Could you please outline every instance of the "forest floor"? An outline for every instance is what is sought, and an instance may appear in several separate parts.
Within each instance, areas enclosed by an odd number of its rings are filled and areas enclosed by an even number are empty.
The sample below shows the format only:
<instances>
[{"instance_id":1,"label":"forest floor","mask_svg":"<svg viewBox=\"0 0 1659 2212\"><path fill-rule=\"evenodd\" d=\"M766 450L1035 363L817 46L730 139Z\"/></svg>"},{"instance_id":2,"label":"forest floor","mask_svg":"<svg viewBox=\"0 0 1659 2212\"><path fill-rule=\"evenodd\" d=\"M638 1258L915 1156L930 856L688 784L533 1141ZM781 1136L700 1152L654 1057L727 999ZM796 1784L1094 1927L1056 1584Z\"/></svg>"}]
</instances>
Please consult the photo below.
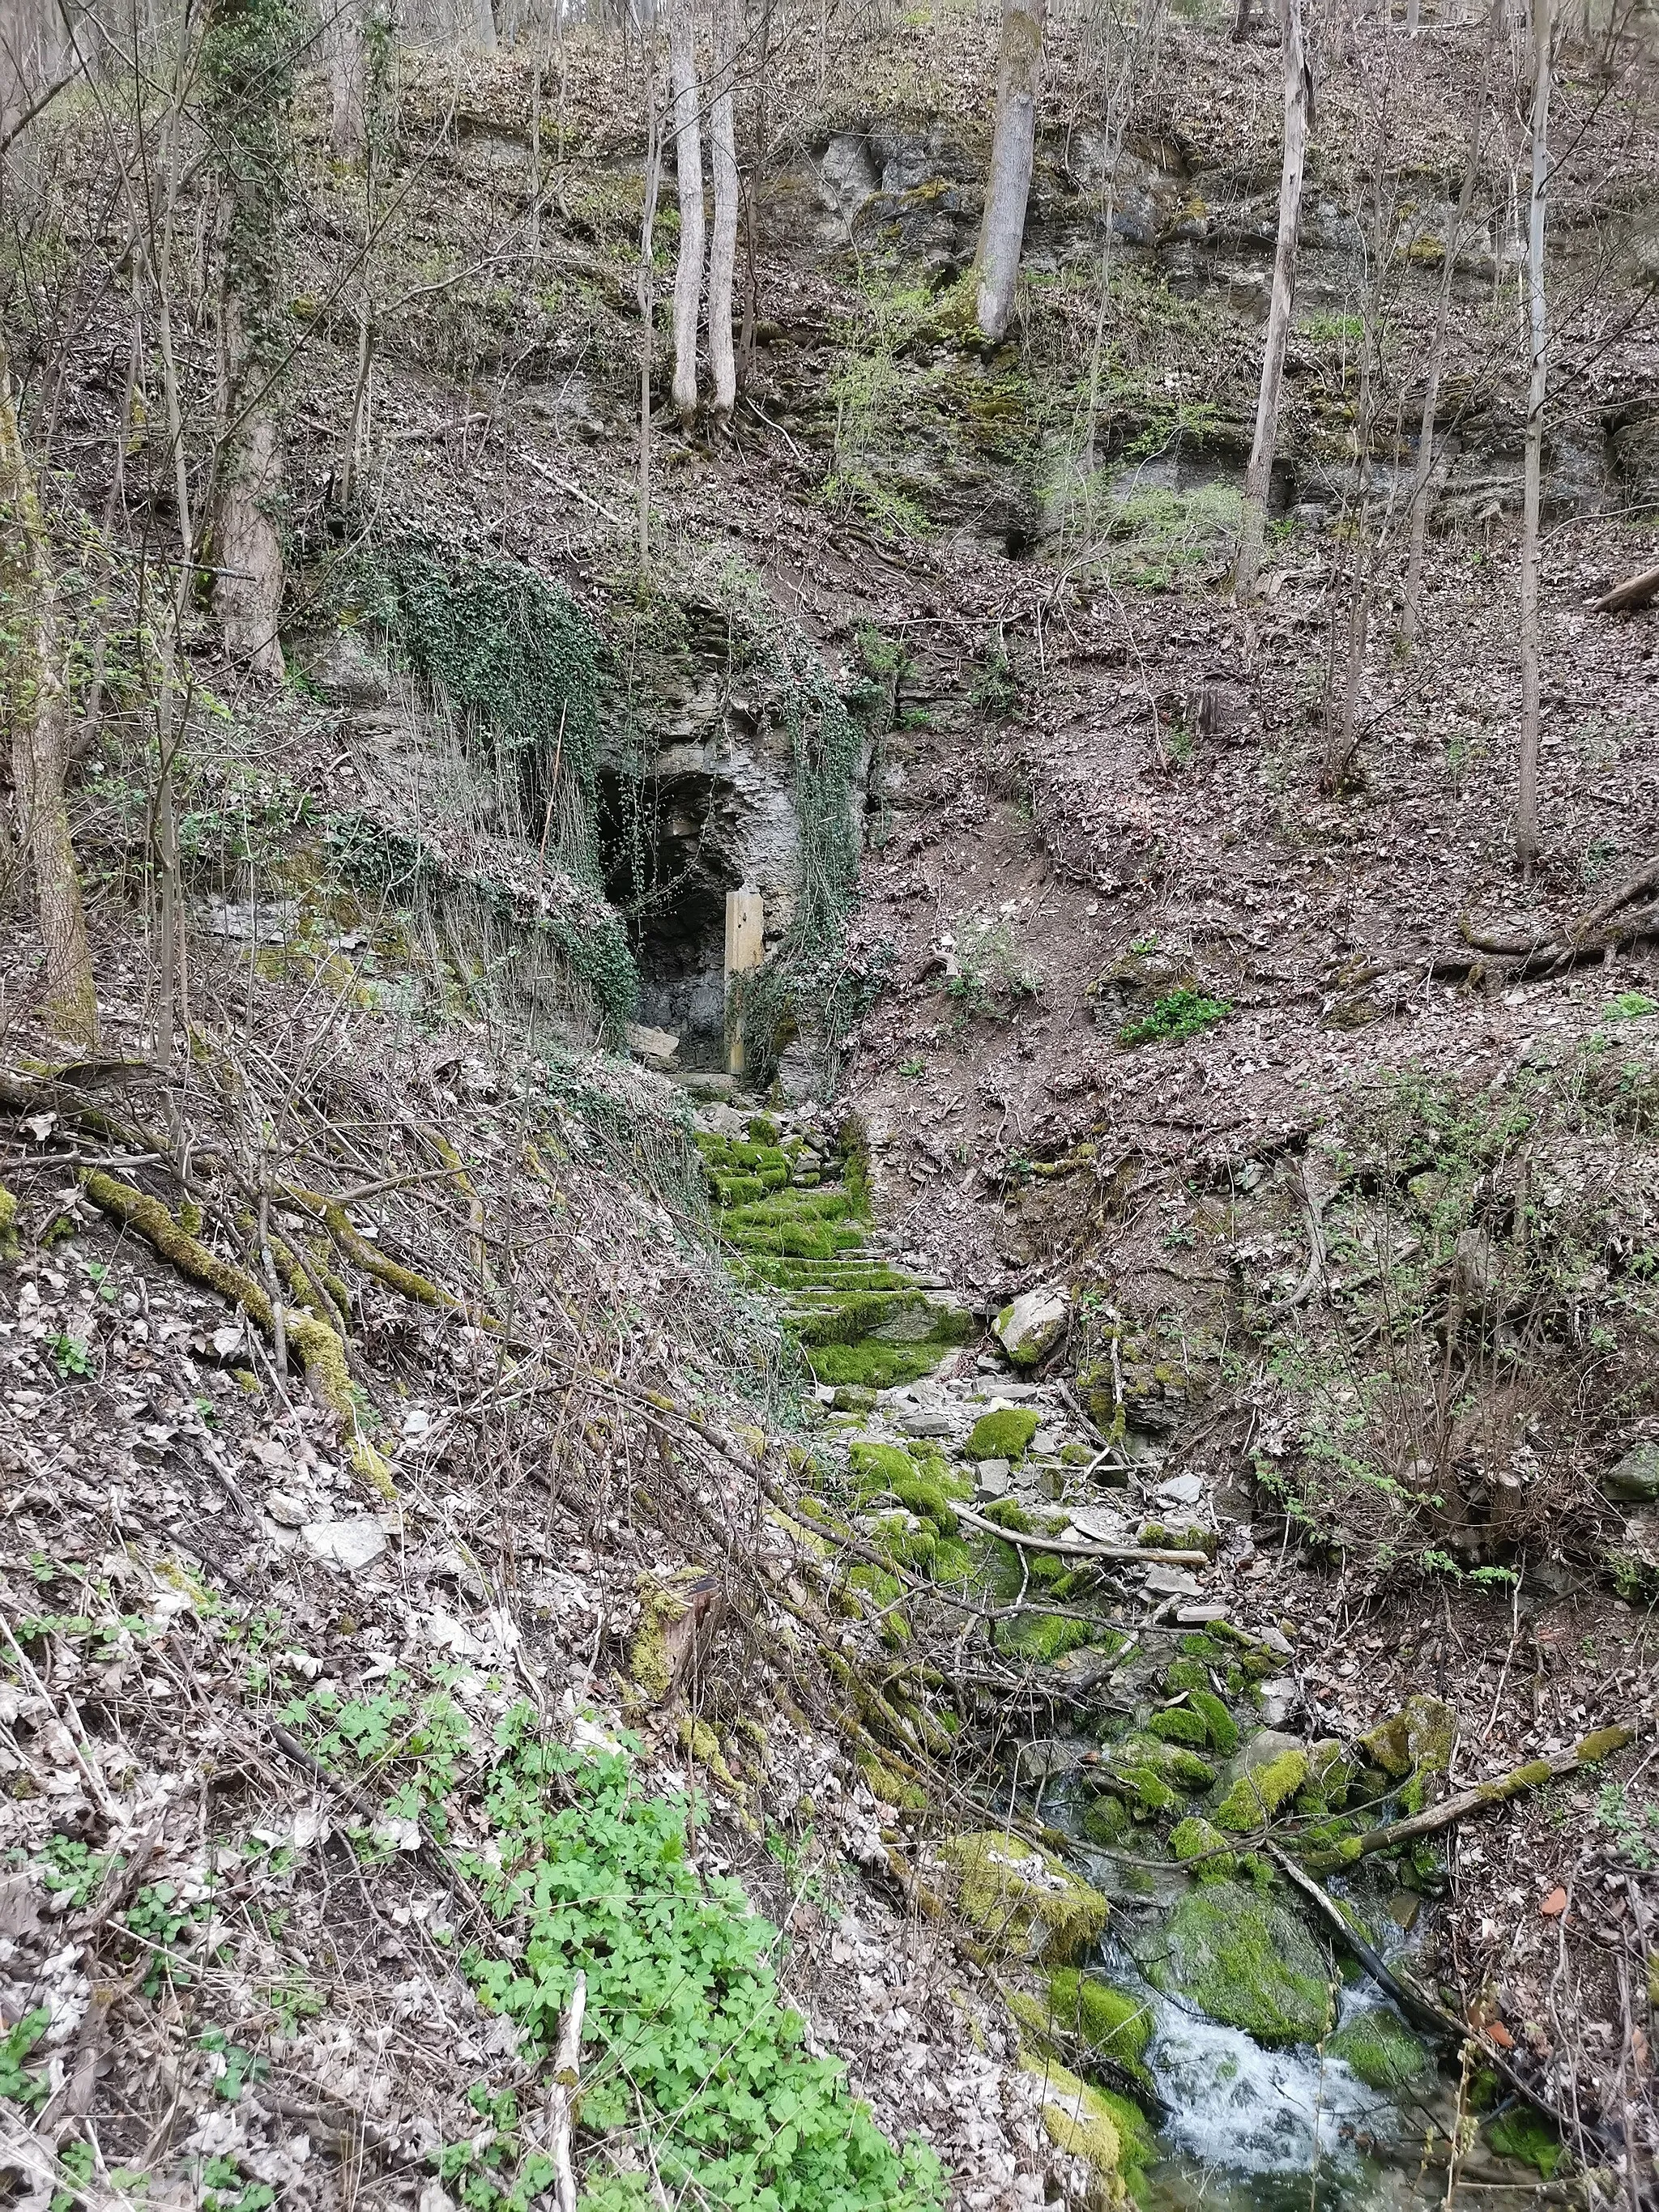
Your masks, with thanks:
<instances>
[{"instance_id":1,"label":"forest floor","mask_svg":"<svg viewBox=\"0 0 1659 2212\"><path fill-rule=\"evenodd\" d=\"M652 1589L718 1552L745 1631L731 1630L712 1701L724 1780L692 1850L708 1875L735 1873L789 1942L775 1954L817 2046L845 2057L880 2124L931 2141L973 2212L1083 2187L1044 2134L988 1977L896 1882L892 1852L927 1840L873 1796L836 1737L818 1665L791 1658L754 1469L781 1480L802 1418L776 1372L779 1351L713 1260L678 1234L685 1169L649 1078L596 1062L550 1095L512 1039L481 1013L419 1036L342 991L337 946L307 979L201 945L197 1001L214 1050L183 1091L138 1093L132 1161L254 1147L236 1163L256 1195L264 1143L366 1195L353 1225L445 1294L353 1276L362 1434L392 1472L395 1501L353 1473L359 1419L325 1411L273 1365L232 1309L76 1195L76 1168L103 1158L51 1091L9 1099L5 1180L25 1191L23 1257L3 1277L9 1849L71 1840L38 1883L0 1875L0 1970L52 2015L5 2063L38 2075L31 2136L8 2144L29 2206L67 2189L117 2200L163 2143L185 2162L143 2201L441 2208L473 2166L510 2182L522 2155L474 2082L512 2075L514 2045L481 2008L458 1949L488 1940L487 1905L457 1861L483 1832L490 1743L509 1706L567 1741L589 1705L637 1733L642 1786L656 1794L709 1774L701 1715L641 1704L629 1680ZM1651 1060L1659 962L1641 945L1534 975L1469 939L1559 938L1652 854L1659 618L1588 606L1651 555L1651 528L1618 516L1552 538L1545 573L1543 859L1524 884L1509 855L1516 722L1511 520L1433 542L1415 659L1377 641L1358 744L1332 792L1317 702L1346 617L1322 539L1288 536L1270 561L1260 613L1248 621L1195 563L1170 588L1061 589L1042 562L1013 557L960 513L913 540L823 495L836 318L863 312L848 270L821 246L761 252L762 343L751 404L729 441L659 436L657 525L670 568L751 562L780 611L850 671L862 627L899 649L893 727L855 921L866 947L893 950L836 1101L864 1124L877 1217L981 1309L1057 1282L1073 1298L1073 1332L1051 1364L1075 1382L1133 1328L1193 1396L1152 1431L1164 1472L1201 1473L1221 1550L1205 1594L1291 1644L1289 1711L1345 1737L1425 1688L1458 1721L1455 1783L1504 1771L1616 1722L1641 1740L1595 1781L1559 1784L1459 1829L1448 1859L1442 1981L1586 2117L1652 2145L1654 1565L1597 1482L1624 1452L1659 1434L1641 1379L1593 1340L1614 1314L1613 1254L1642 1251L1658 1212L1648 1115L1572 1127L1566 1187L1622 1187L1594 1281L1583 1270L1542 1318L1524 1407L1500 1313L1462 1376L1497 1443L1443 1440L1442 1474L1467 1463L1450 1533L1433 1519L1383 1546L1358 1503L1290 1485L1285 1308L1303 1276L1319 1206L1291 1176L1334 1127L1352 1148L1378 1085L1437 1085L1454 1118L1534 1069ZM434 320L381 363L380 512L471 532L597 595L627 559L629 215L596 186L569 226L605 307L588 352L461 380L447 354L499 301ZM521 134L524 71L480 69L428 190L484 256L499 220L488 125ZM413 1790L375 1854L349 1839L362 1808L306 1758L320 1689L357 1716L367 1765ZM330 714L307 696L262 721L252 762L325 810L342 788ZM93 915L111 1060L132 1056L148 1014L117 859ZM349 404L352 358L331 342L295 425L292 475L321 500ZM99 505L118 348L90 321L64 419L93 454L82 496ZM1334 1331L1362 1300L1366 1232L1356 1212L1308 1310ZM508 1285L538 1357L507 1383L471 1304ZM1243 132L1219 52L1192 73L1187 121ZM1121 1033L1176 990L1217 1008L1191 1034L1131 1045ZM572 112L599 171L627 137L580 69ZM1470 1185L1553 1171L1545 1138L1480 1155ZM1426 1397L1456 1340L1443 1269L1423 1344ZM885 64L896 105L938 95L933 49ZM1398 1481L1418 1444L1413 1417L1377 1443L1375 1472ZM1541 1469L1531 1502L1504 1503L1510 1464ZM447 1834L422 1794L437 1739ZM42 2160L59 2124L111 2115Z\"/></svg>"}]
</instances>

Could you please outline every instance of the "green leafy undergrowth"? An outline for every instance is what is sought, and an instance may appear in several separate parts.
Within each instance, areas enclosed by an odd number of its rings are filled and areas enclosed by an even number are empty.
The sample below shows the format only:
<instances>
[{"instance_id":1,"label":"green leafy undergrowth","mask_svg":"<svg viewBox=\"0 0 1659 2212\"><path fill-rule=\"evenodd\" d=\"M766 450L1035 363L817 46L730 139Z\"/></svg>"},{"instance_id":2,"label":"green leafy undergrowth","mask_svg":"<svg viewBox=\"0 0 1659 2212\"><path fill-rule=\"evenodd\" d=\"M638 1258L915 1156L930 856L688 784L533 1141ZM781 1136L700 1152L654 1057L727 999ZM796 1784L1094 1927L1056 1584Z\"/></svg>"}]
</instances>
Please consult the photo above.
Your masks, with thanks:
<instances>
[{"instance_id":1,"label":"green leafy undergrowth","mask_svg":"<svg viewBox=\"0 0 1659 2212\"><path fill-rule=\"evenodd\" d=\"M520 1705L501 1721L483 1808L489 1843L462 1861L491 1912L513 1936L510 1958L481 1947L467 1954L466 1966L482 2001L517 2025L521 2059L545 2067L579 1972L588 1978L580 2119L585 2133L624 2131L643 2147L676 2200L769 2212L922 2212L942 2203L941 2173L933 2153L918 2142L896 2149L848 2090L841 2064L808 2054L803 2022L781 2001L773 1960L779 1937L731 1879L699 1874L686 1850L692 1801L645 1794L625 1749L583 1756L541 1740L530 1707ZM488 2208L529 2202L547 2180L518 2165L505 2188L477 2162L467 2174L466 2201ZM592 2172L582 2200L588 2212L621 2212L651 2201L639 2172ZM487 2115L501 2132L504 2120L486 2095Z\"/></svg>"},{"instance_id":2,"label":"green leafy undergrowth","mask_svg":"<svg viewBox=\"0 0 1659 2212\"><path fill-rule=\"evenodd\" d=\"M1177 1042L1196 1036L1224 1019L1232 1010L1231 1002L1215 1000L1191 988L1183 987L1161 996L1144 1016L1122 1026L1116 1034L1119 1044L1127 1047L1161 1042Z\"/></svg>"}]
</instances>

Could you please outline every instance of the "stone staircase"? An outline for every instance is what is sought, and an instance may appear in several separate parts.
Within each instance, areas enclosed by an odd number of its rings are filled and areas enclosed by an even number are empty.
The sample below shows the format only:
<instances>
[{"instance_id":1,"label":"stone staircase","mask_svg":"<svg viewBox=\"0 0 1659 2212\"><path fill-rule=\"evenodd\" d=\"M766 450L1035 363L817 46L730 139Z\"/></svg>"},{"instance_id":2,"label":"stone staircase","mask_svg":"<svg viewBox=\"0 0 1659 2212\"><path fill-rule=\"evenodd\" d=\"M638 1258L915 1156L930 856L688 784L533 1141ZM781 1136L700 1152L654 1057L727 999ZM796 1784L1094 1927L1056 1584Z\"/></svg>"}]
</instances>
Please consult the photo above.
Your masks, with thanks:
<instances>
[{"instance_id":1,"label":"stone staircase","mask_svg":"<svg viewBox=\"0 0 1659 2212\"><path fill-rule=\"evenodd\" d=\"M737 1278L769 1294L820 1385L852 1390L887 1389L920 1380L980 1333L983 1319L955 1295L943 1278L904 1263L892 1238L870 1225L863 1164L855 1146L845 1146L823 1115L811 1107L751 1114L720 1100L698 1110L696 1134L720 1235Z\"/></svg>"}]
</instances>

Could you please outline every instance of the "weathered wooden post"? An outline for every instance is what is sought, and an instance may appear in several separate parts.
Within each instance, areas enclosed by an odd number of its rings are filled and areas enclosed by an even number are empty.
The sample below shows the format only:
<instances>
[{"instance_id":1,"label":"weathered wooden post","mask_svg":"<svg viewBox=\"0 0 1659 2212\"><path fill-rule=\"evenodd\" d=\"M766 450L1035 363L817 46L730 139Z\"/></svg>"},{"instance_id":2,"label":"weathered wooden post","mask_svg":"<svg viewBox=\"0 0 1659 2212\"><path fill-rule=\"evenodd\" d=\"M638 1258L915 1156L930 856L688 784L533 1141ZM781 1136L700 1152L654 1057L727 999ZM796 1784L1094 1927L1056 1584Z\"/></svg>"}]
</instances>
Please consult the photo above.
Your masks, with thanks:
<instances>
[{"instance_id":1,"label":"weathered wooden post","mask_svg":"<svg viewBox=\"0 0 1659 2212\"><path fill-rule=\"evenodd\" d=\"M744 1073L744 1056L741 1016L731 1012L733 980L760 967L763 958L763 907L760 891L744 885L726 894L724 974L728 1013L728 1071L735 1076Z\"/></svg>"}]
</instances>

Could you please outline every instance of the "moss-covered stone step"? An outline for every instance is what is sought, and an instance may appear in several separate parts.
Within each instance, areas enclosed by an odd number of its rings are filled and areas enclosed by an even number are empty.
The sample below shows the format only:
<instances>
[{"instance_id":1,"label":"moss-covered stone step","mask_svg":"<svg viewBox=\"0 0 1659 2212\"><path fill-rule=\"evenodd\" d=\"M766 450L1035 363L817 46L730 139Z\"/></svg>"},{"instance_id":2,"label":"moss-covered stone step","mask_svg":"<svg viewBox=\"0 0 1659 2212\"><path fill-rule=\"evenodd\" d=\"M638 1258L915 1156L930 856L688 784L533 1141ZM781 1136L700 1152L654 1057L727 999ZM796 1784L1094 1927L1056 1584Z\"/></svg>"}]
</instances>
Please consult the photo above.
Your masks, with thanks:
<instances>
[{"instance_id":1,"label":"moss-covered stone step","mask_svg":"<svg viewBox=\"0 0 1659 2212\"><path fill-rule=\"evenodd\" d=\"M893 1262L891 1243L869 1227L857 1158L845 1160L846 1182L826 1180L827 1157L816 1147L811 1153L764 1116L750 1118L744 1138L709 1129L697 1134L720 1231L741 1279L775 1295L781 1319L799 1341L815 1379L822 1385L879 1389L918 1380L978 1331L978 1319L938 1280Z\"/></svg>"}]
</instances>

